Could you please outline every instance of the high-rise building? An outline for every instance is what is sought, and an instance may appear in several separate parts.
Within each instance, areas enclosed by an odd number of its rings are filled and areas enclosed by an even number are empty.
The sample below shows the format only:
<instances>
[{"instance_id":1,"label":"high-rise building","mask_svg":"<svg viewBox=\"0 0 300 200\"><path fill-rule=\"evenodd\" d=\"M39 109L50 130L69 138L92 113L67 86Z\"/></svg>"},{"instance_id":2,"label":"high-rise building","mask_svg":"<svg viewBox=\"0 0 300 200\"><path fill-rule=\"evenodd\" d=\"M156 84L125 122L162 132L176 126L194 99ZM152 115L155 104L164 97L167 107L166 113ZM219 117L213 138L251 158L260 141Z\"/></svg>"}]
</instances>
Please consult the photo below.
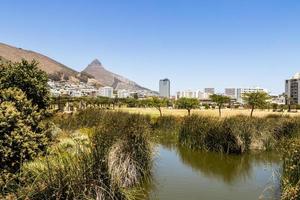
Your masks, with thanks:
<instances>
[{"instance_id":1,"label":"high-rise building","mask_svg":"<svg viewBox=\"0 0 300 200\"><path fill-rule=\"evenodd\" d=\"M163 79L159 81L159 93L161 97L170 98L170 80L166 78L167 79Z\"/></svg>"},{"instance_id":2,"label":"high-rise building","mask_svg":"<svg viewBox=\"0 0 300 200\"><path fill-rule=\"evenodd\" d=\"M244 94L248 93L259 92L264 92L268 93L268 91L259 87L255 87L251 88L239 88L236 90L237 96L236 94L237 102L238 102L242 104L244 103L243 98L242 98Z\"/></svg>"},{"instance_id":3,"label":"high-rise building","mask_svg":"<svg viewBox=\"0 0 300 200\"><path fill-rule=\"evenodd\" d=\"M215 94L215 88L205 88L204 91L204 93L213 94Z\"/></svg>"},{"instance_id":4,"label":"high-rise building","mask_svg":"<svg viewBox=\"0 0 300 200\"><path fill-rule=\"evenodd\" d=\"M231 99L235 99L236 97L236 89L234 88L225 88L225 96L227 96L231 98Z\"/></svg>"},{"instance_id":5,"label":"high-rise building","mask_svg":"<svg viewBox=\"0 0 300 200\"><path fill-rule=\"evenodd\" d=\"M287 98L286 97L287 103L288 104L300 104L300 73L296 73L292 78L285 81L285 94Z\"/></svg>"}]
</instances>

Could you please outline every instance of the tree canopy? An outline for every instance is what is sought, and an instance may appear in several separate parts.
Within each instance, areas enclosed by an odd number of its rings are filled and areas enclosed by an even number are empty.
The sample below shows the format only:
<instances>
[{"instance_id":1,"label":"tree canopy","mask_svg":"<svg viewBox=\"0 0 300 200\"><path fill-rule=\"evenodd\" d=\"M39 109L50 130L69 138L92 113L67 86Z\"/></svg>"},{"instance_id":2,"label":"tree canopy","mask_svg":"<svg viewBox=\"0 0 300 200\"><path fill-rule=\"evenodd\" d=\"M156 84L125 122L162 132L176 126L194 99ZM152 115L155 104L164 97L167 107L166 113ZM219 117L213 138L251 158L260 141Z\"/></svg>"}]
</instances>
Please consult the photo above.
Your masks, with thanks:
<instances>
[{"instance_id":1,"label":"tree canopy","mask_svg":"<svg viewBox=\"0 0 300 200\"><path fill-rule=\"evenodd\" d=\"M176 106L180 109L186 109L188 111L188 115L190 115L191 110L196 108L199 107L199 100L195 98L181 98L176 101Z\"/></svg>"},{"instance_id":2,"label":"tree canopy","mask_svg":"<svg viewBox=\"0 0 300 200\"><path fill-rule=\"evenodd\" d=\"M221 95L214 94L210 96L211 100L217 104L219 108L219 115L221 118L221 110L222 108L225 103L229 103L230 102L230 98L226 96L222 95Z\"/></svg>"},{"instance_id":3,"label":"tree canopy","mask_svg":"<svg viewBox=\"0 0 300 200\"><path fill-rule=\"evenodd\" d=\"M253 112L255 108L261 108L267 105L267 101L271 98L270 97L266 92L262 92L258 91L259 92L245 93L242 98L245 101L246 105L250 106L251 108L251 112L250 116L252 117L253 116Z\"/></svg>"},{"instance_id":4,"label":"tree canopy","mask_svg":"<svg viewBox=\"0 0 300 200\"><path fill-rule=\"evenodd\" d=\"M168 105L168 99L164 98L161 99L157 97L152 97L151 102L151 106L152 106L158 110L160 114L161 117L162 115L162 109L160 108L165 107Z\"/></svg>"}]
</instances>

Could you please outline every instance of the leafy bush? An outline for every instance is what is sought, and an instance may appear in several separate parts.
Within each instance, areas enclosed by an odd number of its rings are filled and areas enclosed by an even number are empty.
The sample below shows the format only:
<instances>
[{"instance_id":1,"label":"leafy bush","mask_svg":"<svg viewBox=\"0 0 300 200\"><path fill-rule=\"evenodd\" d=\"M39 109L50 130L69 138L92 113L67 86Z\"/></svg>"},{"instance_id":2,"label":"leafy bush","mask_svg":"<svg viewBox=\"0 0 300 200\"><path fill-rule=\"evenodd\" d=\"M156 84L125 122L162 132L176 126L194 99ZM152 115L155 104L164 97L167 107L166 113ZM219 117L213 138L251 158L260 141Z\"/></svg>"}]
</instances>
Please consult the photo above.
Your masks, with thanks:
<instances>
[{"instance_id":1,"label":"leafy bush","mask_svg":"<svg viewBox=\"0 0 300 200\"><path fill-rule=\"evenodd\" d=\"M14 87L21 89L26 95L27 99L31 100L33 105L37 105L38 110L42 109L46 109L49 105L50 100L48 87L47 83L48 79L47 74L39 69L36 61L29 62L25 60L21 60L23 61L14 63L10 62L3 64L0 63L0 90L9 88Z\"/></svg>"},{"instance_id":2,"label":"leafy bush","mask_svg":"<svg viewBox=\"0 0 300 200\"><path fill-rule=\"evenodd\" d=\"M0 89L0 160L1 158L0 167L1 169L9 172L14 173L18 171L22 163L31 159L45 151L49 141L49 137L45 133L46 128L41 122L43 115L38 110L37 106L33 106L31 102L26 97L25 93L16 88Z\"/></svg>"}]
</instances>

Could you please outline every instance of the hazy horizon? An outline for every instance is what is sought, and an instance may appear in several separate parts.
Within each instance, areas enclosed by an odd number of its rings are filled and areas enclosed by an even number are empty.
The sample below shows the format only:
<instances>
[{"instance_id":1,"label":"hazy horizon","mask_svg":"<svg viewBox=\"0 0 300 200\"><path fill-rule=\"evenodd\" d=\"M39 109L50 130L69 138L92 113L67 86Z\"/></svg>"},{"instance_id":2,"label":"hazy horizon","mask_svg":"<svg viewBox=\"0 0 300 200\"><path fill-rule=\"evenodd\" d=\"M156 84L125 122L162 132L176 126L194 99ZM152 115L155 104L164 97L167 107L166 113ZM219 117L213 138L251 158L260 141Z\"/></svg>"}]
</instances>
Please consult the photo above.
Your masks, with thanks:
<instances>
[{"instance_id":1,"label":"hazy horizon","mask_svg":"<svg viewBox=\"0 0 300 200\"><path fill-rule=\"evenodd\" d=\"M214 87L219 92L228 87L245 87L258 86L268 89L275 95L284 92L284 80L289 78L299 71L300 61L299 57L300 49L300 2L291 0L282 2L278 0L252 1L225 0L205 1L89 1L66 1L62 2L57 0L47 2L33 1L3 0L1 6L0 20L2 27L0 34L0 42L14 46L38 52L48 56L76 70L81 71L95 58L99 59L103 66L109 70L124 76L152 90L158 90L159 79L167 78L171 80L172 95L179 90L196 90L208 87Z\"/></svg>"}]
</instances>

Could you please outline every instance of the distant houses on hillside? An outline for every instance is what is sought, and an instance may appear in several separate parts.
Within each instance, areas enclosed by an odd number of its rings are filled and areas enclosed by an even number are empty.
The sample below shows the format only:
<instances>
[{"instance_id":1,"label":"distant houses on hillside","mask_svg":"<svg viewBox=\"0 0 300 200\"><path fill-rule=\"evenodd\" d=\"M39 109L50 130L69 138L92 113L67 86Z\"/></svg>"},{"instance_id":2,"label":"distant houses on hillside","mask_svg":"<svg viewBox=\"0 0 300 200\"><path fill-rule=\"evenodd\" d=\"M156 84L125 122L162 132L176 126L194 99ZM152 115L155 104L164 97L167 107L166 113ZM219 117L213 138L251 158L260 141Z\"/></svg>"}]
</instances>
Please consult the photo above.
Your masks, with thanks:
<instances>
[{"instance_id":1,"label":"distant houses on hillside","mask_svg":"<svg viewBox=\"0 0 300 200\"><path fill-rule=\"evenodd\" d=\"M141 98L149 96L157 96L157 94L149 92L148 90L143 90L131 91L123 89L118 90L114 90L114 88L109 86L101 87L97 87L91 84L82 82L78 83L72 83L64 81L55 81L50 80L48 83L50 90L51 95L55 97L62 96L78 97L89 96L94 96L92 97L100 96L112 98L118 97L119 98L137 98L135 97Z\"/></svg>"}]
</instances>

